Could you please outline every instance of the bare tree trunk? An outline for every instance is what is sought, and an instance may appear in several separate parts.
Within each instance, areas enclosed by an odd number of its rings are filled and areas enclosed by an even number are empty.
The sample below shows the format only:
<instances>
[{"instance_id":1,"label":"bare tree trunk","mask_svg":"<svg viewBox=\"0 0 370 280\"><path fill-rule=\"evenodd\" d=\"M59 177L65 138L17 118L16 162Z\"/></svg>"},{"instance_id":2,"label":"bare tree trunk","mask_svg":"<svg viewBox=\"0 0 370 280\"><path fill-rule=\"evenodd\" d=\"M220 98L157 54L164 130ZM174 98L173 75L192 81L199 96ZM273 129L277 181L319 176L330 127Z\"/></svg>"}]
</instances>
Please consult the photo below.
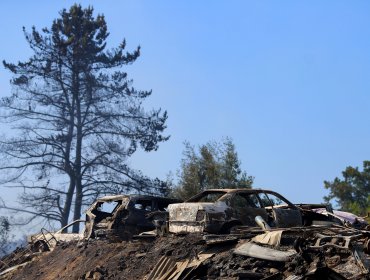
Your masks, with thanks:
<instances>
[{"instance_id":1,"label":"bare tree trunk","mask_svg":"<svg viewBox=\"0 0 370 280\"><path fill-rule=\"evenodd\" d=\"M63 227L68 224L69 215L70 215L71 208L76 182L74 173L70 162L71 146L73 138L74 124L74 120L75 116L74 114L75 98L72 98L72 103L70 108L69 109L70 114L69 127L68 131L66 148L65 153L65 160L64 167L65 171L69 174L70 182L66 196L66 198L62 212L62 217L61 226Z\"/></svg>"},{"instance_id":2,"label":"bare tree trunk","mask_svg":"<svg viewBox=\"0 0 370 280\"><path fill-rule=\"evenodd\" d=\"M75 205L74 210L74 220L80 219L82 207L82 199L83 197L81 180L77 178L76 187ZM78 223L76 223L73 225L72 232L77 233L79 232L79 228L80 224Z\"/></svg>"},{"instance_id":3,"label":"bare tree trunk","mask_svg":"<svg viewBox=\"0 0 370 280\"><path fill-rule=\"evenodd\" d=\"M81 172L82 140L82 128L81 107L81 103L79 96L76 96L76 118L77 124L76 147L75 169L76 189L75 203L74 214L74 220L80 219L82 207L83 192L82 191L82 176ZM75 234L79 232L79 223L75 223L72 230Z\"/></svg>"},{"instance_id":4,"label":"bare tree trunk","mask_svg":"<svg viewBox=\"0 0 370 280\"><path fill-rule=\"evenodd\" d=\"M70 178L70 182L68 190L66 195L66 199L64 205L64 207L61 214L62 214L61 227L63 227L68 224L69 215L70 213L73 196L73 195L75 188L75 180L72 175Z\"/></svg>"}]
</instances>

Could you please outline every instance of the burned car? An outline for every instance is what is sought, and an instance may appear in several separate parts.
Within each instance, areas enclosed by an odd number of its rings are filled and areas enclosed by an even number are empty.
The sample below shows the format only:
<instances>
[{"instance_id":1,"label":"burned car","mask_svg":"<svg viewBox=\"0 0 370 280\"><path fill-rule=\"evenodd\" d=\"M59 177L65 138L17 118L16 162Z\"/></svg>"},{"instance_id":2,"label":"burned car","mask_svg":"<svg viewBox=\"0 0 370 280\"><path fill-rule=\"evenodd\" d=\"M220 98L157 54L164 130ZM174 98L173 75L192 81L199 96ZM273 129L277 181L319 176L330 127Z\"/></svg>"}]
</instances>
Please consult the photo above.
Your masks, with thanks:
<instances>
[{"instance_id":1,"label":"burned car","mask_svg":"<svg viewBox=\"0 0 370 280\"><path fill-rule=\"evenodd\" d=\"M55 232L51 232L44 228L41 229L41 232L27 237L27 241L30 247L33 252L42 252L46 251L53 250L58 243L62 242L66 242L82 240L84 236L84 232L78 233L72 233L67 231L75 224L78 223L84 223L85 220L78 219L74 221Z\"/></svg>"},{"instance_id":2,"label":"burned car","mask_svg":"<svg viewBox=\"0 0 370 280\"><path fill-rule=\"evenodd\" d=\"M367 217L361 217L349 212L337 210L333 210L330 205L320 204L295 204L299 207L308 213L311 212L310 215L323 216L321 215L333 217L337 222L338 220L345 226L350 227L358 229L364 229L369 230L370 228L369 223L364 219ZM325 223L325 221L320 222Z\"/></svg>"},{"instance_id":3,"label":"burned car","mask_svg":"<svg viewBox=\"0 0 370 280\"><path fill-rule=\"evenodd\" d=\"M183 203L173 204L169 205L169 231L173 233L190 232L229 233L232 228L236 226L255 226L259 225L265 228L274 227L293 227L307 225L312 225L319 221L328 221L336 223L341 223L335 217L327 216L307 210L306 211L299 207L293 204L281 195L275 192L269 190L255 189L211 189L202 192Z\"/></svg>"},{"instance_id":4,"label":"burned car","mask_svg":"<svg viewBox=\"0 0 370 280\"><path fill-rule=\"evenodd\" d=\"M165 223L168 218L168 214L167 209L169 204L181 202L180 200L176 199L158 197L141 195L117 195L115 196L107 196L97 199L86 212L85 238L95 238L104 237L116 239L129 239L133 236L142 232L154 230L157 227Z\"/></svg>"}]
</instances>

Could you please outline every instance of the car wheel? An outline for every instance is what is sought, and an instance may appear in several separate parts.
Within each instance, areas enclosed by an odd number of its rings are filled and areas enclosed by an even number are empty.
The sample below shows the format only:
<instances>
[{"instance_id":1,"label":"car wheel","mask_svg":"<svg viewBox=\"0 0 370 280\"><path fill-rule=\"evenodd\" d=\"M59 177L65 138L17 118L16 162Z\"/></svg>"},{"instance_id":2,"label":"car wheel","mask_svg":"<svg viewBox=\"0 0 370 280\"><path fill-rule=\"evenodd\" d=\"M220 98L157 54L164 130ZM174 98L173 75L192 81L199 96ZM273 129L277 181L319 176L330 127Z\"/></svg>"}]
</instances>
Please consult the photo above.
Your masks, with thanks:
<instances>
[{"instance_id":1,"label":"car wheel","mask_svg":"<svg viewBox=\"0 0 370 280\"><path fill-rule=\"evenodd\" d=\"M45 243L47 242L41 241L40 240L38 241L34 244L32 246L32 251L35 252L45 252L50 250L47 244Z\"/></svg>"}]
</instances>

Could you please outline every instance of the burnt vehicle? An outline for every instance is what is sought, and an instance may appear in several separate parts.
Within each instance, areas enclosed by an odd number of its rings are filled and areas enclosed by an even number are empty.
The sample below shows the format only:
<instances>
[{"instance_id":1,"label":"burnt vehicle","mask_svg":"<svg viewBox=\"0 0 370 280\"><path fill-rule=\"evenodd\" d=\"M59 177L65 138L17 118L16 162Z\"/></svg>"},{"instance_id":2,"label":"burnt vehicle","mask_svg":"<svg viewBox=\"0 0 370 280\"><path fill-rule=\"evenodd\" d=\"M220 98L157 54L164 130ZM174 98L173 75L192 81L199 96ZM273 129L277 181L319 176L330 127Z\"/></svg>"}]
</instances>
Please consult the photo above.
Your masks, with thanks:
<instances>
[{"instance_id":1,"label":"burnt vehicle","mask_svg":"<svg viewBox=\"0 0 370 280\"><path fill-rule=\"evenodd\" d=\"M341 223L336 217L323 215L309 210L305 210L295 205L279 194L270 190L254 189L211 189L202 192L183 203L173 204L169 205L169 231L173 233L190 232L229 233L231 229L237 226L255 226L259 225L265 228L274 227L296 227L314 225L322 223Z\"/></svg>"},{"instance_id":2,"label":"burnt vehicle","mask_svg":"<svg viewBox=\"0 0 370 280\"><path fill-rule=\"evenodd\" d=\"M115 196L107 196L97 199L86 212L85 238L95 238L104 237L116 239L129 239L133 236L142 232L149 231L159 228L166 223L168 216L167 208L169 204L181 202L181 200L168 198L140 195L117 195Z\"/></svg>"},{"instance_id":3,"label":"burnt vehicle","mask_svg":"<svg viewBox=\"0 0 370 280\"><path fill-rule=\"evenodd\" d=\"M340 221L342 225L358 229L364 229L369 230L370 228L369 223L364 219L367 217L361 217L349 212L338 210L333 210L331 206L327 204L295 204L308 216L315 220L316 225L319 224L325 225L329 225L333 223L333 221ZM324 216L331 217L334 219L318 220L313 217L319 218Z\"/></svg>"},{"instance_id":4,"label":"burnt vehicle","mask_svg":"<svg viewBox=\"0 0 370 280\"><path fill-rule=\"evenodd\" d=\"M75 224L78 223L84 223L85 220L78 219L74 221L55 232L51 232L44 228L41 229L41 232L27 237L27 241L30 247L33 252L42 252L52 250L56 247L57 244L61 242L65 242L78 241L83 239L84 235L83 231L80 233L72 233L67 231Z\"/></svg>"}]
</instances>

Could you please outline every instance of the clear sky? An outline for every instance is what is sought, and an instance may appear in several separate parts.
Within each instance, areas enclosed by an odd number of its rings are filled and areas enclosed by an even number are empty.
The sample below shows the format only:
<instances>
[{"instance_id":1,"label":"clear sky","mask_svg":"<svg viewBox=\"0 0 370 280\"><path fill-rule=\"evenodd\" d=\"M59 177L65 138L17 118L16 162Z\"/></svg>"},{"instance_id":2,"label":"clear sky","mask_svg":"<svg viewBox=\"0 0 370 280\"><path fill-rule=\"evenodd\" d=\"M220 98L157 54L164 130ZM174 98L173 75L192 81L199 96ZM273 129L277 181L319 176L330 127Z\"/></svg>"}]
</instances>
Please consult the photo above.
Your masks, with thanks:
<instances>
[{"instance_id":1,"label":"clear sky","mask_svg":"<svg viewBox=\"0 0 370 280\"><path fill-rule=\"evenodd\" d=\"M119 1L106 0L102 1L77 1L84 7L92 5L97 13L104 13L110 33L109 43L113 48L125 37L130 51L141 44L143 54L134 65L126 68L137 89L152 89L153 93L145 108L161 107L169 113L167 133L172 137L154 153L139 153L131 161L133 167L143 170L147 175L164 179L169 171L175 172L179 167L185 139L196 145L227 136L233 137L244 170L255 177L255 186L272 189L279 192L295 203L306 202L319 203L327 192L323 187L323 180L333 180L348 165L361 166L363 160L370 160L370 1L256 1L211 0L205 1ZM15 1L0 1L0 39L0 58L12 62L26 60L31 53L23 37L22 26L30 29L33 24L38 28L49 27L62 8L69 8L75 1ZM11 89L9 84L10 74L0 65L0 98L9 94ZM8 198L2 190L0 196Z\"/></svg>"}]
</instances>

